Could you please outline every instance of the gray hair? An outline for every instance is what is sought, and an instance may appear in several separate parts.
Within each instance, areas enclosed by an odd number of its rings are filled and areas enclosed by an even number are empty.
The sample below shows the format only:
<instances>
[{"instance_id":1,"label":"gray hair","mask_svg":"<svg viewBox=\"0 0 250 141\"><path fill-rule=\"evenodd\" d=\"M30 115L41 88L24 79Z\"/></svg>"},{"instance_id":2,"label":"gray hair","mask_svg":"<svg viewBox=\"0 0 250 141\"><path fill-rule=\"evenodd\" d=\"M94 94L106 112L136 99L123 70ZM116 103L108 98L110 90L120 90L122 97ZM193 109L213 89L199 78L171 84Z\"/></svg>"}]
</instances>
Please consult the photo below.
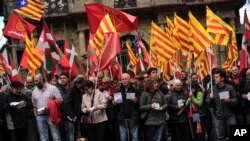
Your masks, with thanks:
<instances>
[{"instance_id":1,"label":"gray hair","mask_svg":"<svg viewBox=\"0 0 250 141\"><path fill-rule=\"evenodd\" d=\"M73 81L74 84L79 83L83 83L85 80L84 76L80 74L81 75L77 75Z\"/></svg>"}]
</instances>

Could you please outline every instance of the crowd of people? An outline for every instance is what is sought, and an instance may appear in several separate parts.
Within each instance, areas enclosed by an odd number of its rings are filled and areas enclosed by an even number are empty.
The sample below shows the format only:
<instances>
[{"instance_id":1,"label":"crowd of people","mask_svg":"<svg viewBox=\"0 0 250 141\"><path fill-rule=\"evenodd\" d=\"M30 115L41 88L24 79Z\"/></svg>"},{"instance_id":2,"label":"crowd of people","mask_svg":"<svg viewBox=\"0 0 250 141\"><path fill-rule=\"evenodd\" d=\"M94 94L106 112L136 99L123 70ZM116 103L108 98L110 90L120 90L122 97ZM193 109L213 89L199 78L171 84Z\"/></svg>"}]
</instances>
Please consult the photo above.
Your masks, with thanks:
<instances>
[{"instance_id":1,"label":"crowd of people","mask_svg":"<svg viewBox=\"0 0 250 141\"><path fill-rule=\"evenodd\" d=\"M37 74L34 76L28 76L24 84L18 81L14 81L9 85L2 86L0 90L0 141L74 141L78 140L99 141L190 141L224 141L230 139L230 125L243 124L250 124L250 84L250 68L240 72L238 67L234 66L230 73L220 68L214 68L212 71L212 81L210 76L205 77L201 82L198 75L194 73L190 75L183 70L179 79L175 78L169 81L165 81L159 77L159 73L156 68L149 68L145 74L139 74L132 79L128 73L123 73L120 79L111 79L103 74L103 72L99 72L97 77L89 77L88 79L82 75L78 75L71 81L68 75L63 73L58 76L48 80L41 74Z\"/></svg>"}]
</instances>

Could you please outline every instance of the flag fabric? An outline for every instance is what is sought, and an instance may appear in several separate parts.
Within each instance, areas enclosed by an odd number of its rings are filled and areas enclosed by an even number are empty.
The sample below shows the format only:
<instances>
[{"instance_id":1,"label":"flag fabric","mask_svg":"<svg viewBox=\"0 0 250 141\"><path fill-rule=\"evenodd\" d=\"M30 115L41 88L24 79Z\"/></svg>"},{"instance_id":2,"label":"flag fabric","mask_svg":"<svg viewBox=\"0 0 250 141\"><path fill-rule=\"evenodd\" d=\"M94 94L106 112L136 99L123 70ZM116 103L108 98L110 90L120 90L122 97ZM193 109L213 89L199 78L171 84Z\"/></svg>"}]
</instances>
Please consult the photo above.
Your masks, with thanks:
<instances>
[{"instance_id":1,"label":"flag fabric","mask_svg":"<svg viewBox=\"0 0 250 141\"><path fill-rule=\"evenodd\" d=\"M132 49L131 48L131 42L127 41L126 40L126 45L128 53L129 58L131 65L135 68L137 63L137 59Z\"/></svg>"},{"instance_id":2,"label":"flag fabric","mask_svg":"<svg viewBox=\"0 0 250 141\"><path fill-rule=\"evenodd\" d=\"M10 76L10 80L11 82L15 81L19 81L19 82L23 83L23 81L21 77L18 72L18 71L15 66L14 63L13 59L12 61L12 57L9 53L9 62L10 64L8 66L11 73Z\"/></svg>"},{"instance_id":3,"label":"flag fabric","mask_svg":"<svg viewBox=\"0 0 250 141\"><path fill-rule=\"evenodd\" d=\"M89 62L88 63L87 72L85 73L89 74L89 73L93 75L97 72L98 58L96 54L96 50L94 49L93 38L94 35L90 33L89 34L89 42L87 48L87 57Z\"/></svg>"},{"instance_id":4,"label":"flag fabric","mask_svg":"<svg viewBox=\"0 0 250 141\"><path fill-rule=\"evenodd\" d=\"M214 34L215 44L220 45L227 45L229 40L230 34L233 29L219 17L214 13L212 12L208 6L206 8L206 17L207 27L207 31L213 34Z\"/></svg>"},{"instance_id":5,"label":"flag fabric","mask_svg":"<svg viewBox=\"0 0 250 141\"><path fill-rule=\"evenodd\" d=\"M156 48L154 44L154 38L151 37L150 40L150 52L149 53L151 65L153 67L158 67L158 63L157 54Z\"/></svg>"},{"instance_id":6,"label":"flag fabric","mask_svg":"<svg viewBox=\"0 0 250 141\"><path fill-rule=\"evenodd\" d=\"M122 68L116 56L115 59L114 57L110 63L111 73L113 74L111 74L113 78L121 78L122 74Z\"/></svg>"},{"instance_id":7,"label":"flag fabric","mask_svg":"<svg viewBox=\"0 0 250 141\"><path fill-rule=\"evenodd\" d=\"M137 68L141 68L140 69L141 72L145 71L144 61L143 57L144 59L143 54L143 48L142 50L143 47L141 46L144 46L142 43L141 39L139 35L138 35L136 36L135 37L135 41L134 41L136 46L137 60Z\"/></svg>"},{"instance_id":8,"label":"flag fabric","mask_svg":"<svg viewBox=\"0 0 250 141\"><path fill-rule=\"evenodd\" d=\"M40 36L38 41L37 48L41 48L43 51L43 65L47 73L55 72L59 70L56 69L62 69L61 71L65 73L67 73L69 70L69 62L66 57L58 46L56 42L56 40L54 36L50 31L45 21L43 24L43 29Z\"/></svg>"},{"instance_id":9,"label":"flag fabric","mask_svg":"<svg viewBox=\"0 0 250 141\"><path fill-rule=\"evenodd\" d=\"M85 75L84 70L80 61L80 59L77 53L76 52L74 45L71 43L70 42L67 30L66 29L65 27L64 29L65 34L64 41L64 54L68 60L69 61L70 71L69 69L70 78L73 78L80 74L81 74Z\"/></svg>"},{"instance_id":10,"label":"flag fabric","mask_svg":"<svg viewBox=\"0 0 250 141\"><path fill-rule=\"evenodd\" d=\"M223 68L229 71L233 66L238 59L238 50L236 37L235 32L236 31L232 30L231 42L228 48L229 49L228 52L227 58L225 64L224 62Z\"/></svg>"},{"instance_id":11,"label":"flag fabric","mask_svg":"<svg viewBox=\"0 0 250 141\"><path fill-rule=\"evenodd\" d=\"M197 65L195 66L196 68L196 73L199 74L200 80L203 80L206 76L210 74L210 62L211 64L213 60L211 60L211 57L207 51L208 50L205 50L201 52L201 58L199 63L196 62Z\"/></svg>"},{"instance_id":12,"label":"flag fabric","mask_svg":"<svg viewBox=\"0 0 250 141\"><path fill-rule=\"evenodd\" d=\"M178 34L181 47L181 50L187 54L191 51L193 51L194 47L192 45L190 41L190 25L184 20L175 13L174 16L174 23L176 26L177 30L177 34Z\"/></svg>"},{"instance_id":13,"label":"flag fabric","mask_svg":"<svg viewBox=\"0 0 250 141\"><path fill-rule=\"evenodd\" d=\"M194 58L199 61L201 54L201 52L205 50L207 47L211 46L214 41L207 31L204 28L200 22L193 16L191 12L189 12L189 17L191 32L191 38L190 38L195 48L194 49Z\"/></svg>"},{"instance_id":14,"label":"flag fabric","mask_svg":"<svg viewBox=\"0 0 250 141\"><path fill-rule=\"evenodd\" d=\"M149 53L147 49L143 43L143 42L139 40L139 45L142 49L143 57L143 59L145 63L148 68L152 66L152 62L150 61L150 57Z\"/></svg>"},{"instance_id":15,"label":"flag fabric","mask_svg":"<svg viewBox=\"0 0 250 141\"><path fill-rule=\"evenodd\" d=\"M28 18L38 21L40 21L41 18L44 12L44 4L38 0L18 0L17 4L15 8L15 12L16 12Z\"/></svg>"},{"instance_id":16,"label":"flag fabric","mask_svg":"<svg viewBox=\"0 0 250 141\"><path fill-rule=\"evenodd\" d=\"M34 75L36 72L41 66L43 61L42 59L42 55L37 52L35 48L34 41L31 41L34 39L29 40L29 39L26 35L25 38L25 42L26 44L24 52L25 52L27 56L26 55L27 66L30 74Z\"/></svg>"},{"instance_id":17,"label":"flag fabric","mask_svg":"<svg viewBox=\"0 0 250 141\"><path fill-rule=\"evenodd\" d=\"M117 32L122 32L134 30L137 30L138 26L138 18L135 16L133 16L131 15L111 7L105 6L98 3L93 3L89 4L86 4L85 6L87 14L88 20L90 27L91 33L95 35L96 31L98 28L101 21L104 17L105 15L109 14L112 22Z\"/></svg>"},{"instance_id":18,"label":"flag fabric","mask_svg":"<svg viewBox=\"0 0 250 141\"><path fill-rule=\"evenodd\" d=\"M7 74L8 74L8 68L6 64L7 64L5 59L2 54L1 52L0 54L0 75Z\"/></svg>"},{"instance_id":19,"label":"flag fabric","mask_svg":"<svg viewBox=\"0 0 250 141\"><path fill-rule=\"evenodd\" d=\"M242 40L242 44L240 58L240 70L241 72L244 68L248 68L250 64L249 61L249 55L248 48L250 41L249 43L250 39L250 25L246 11L245 9L244 18L244 32Z\"/></svg>"},{"instance_id":20,"label":"flag fabric","mask_svg":"<svg viewBox=\"0 0 250 141\"><path fill-rule=\"evenodd\" d=\"M173 75L173 70L172 72L173 65L172 67L170 61L167 61L165 65L164 64L163 73L163 78L165 81L169 81Z\"/></svg>"},{"instance_id":21,"label":"flag fabric","mask_svg":"<svg viewBox=\"0 0 250 141\"><path fill-rule=\"evenodd\" d=\"M176 48L177 50L181 49L181 46L179 37L177 27L167 16L167 25L168 25L166 29L166 32L169 36L172 41L172 42Z\"/></svg>"},{"instance_id":22,"label":"flag fabric","mask_svg":"<svg viewBox=\"0 0 250 141\"><path fill-rule=\"evenodd\" d=\"M109 14L105 15L101 22L100 23L100 24L93 38L94 47L96 51L96 54L99 58L102 52L105 39L105 34L112 33L116 33L116 29L114 27L112 23L109 15L107 15Z\"/></svg>"},{"instance_id":23,"label":"flag fabric","mask_svg":"<svg viewBox=\"0 0 250 141\"><path fill-rule=\"evenodd\" d=\"M108 67L113 58L114 58L118 55L117 54L121 52L120 41L119 33L115 33L113 34L105 35L108 36L107 39L103 53L104 54L105 54L107 55L103 55L101 59L100 60L100 70L107 69L108 69Z\"/></svg>"},{"instance_id":24,"label":"flag fabric","mask_svg":"<svg viewBox=\"0 0 250 141\"><path fill-rule=\"evenodd\" d=\"M163 62L170 59L172 57L176 50L176 47L173 45L171 40L163 30L157 25L153 22L151 24L151 38L153 38L153 43L156 48L158 61Z\"/></svg>"},{"instance_id":25,"label":"flag fabric","mask_svg":"<svg viewBox=\"0 0 250 141\"><path fill-rule=\"evenodd\" d=\"M9 19L4 29L3 34L6 36L21 40L25 40L25 34L29 36L36 27L23 19L20 17L14 12L13 11L10 15Z\"/></svg>"}]
</instances>

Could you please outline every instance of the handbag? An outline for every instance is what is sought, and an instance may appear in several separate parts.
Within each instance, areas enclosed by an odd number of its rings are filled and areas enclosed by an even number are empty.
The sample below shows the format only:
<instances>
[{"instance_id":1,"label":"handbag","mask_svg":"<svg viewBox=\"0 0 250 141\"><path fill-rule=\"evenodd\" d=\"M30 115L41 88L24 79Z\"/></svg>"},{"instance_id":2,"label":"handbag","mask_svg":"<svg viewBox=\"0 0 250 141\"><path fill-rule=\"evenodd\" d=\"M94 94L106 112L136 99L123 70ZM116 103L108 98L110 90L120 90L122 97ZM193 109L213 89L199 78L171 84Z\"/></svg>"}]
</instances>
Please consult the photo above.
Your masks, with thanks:
<instances>
[{"instance_id":1,"label":"handbag","mask_svg":"<svg viewBox=\"0 0 250 141\"><path fill-rule=\"evenodd\" d=\"M90 125L92 123L91 120L91 116L88 114L84 115L83 116L83 121L84 125Z\"/></svg>"}]
</instances>

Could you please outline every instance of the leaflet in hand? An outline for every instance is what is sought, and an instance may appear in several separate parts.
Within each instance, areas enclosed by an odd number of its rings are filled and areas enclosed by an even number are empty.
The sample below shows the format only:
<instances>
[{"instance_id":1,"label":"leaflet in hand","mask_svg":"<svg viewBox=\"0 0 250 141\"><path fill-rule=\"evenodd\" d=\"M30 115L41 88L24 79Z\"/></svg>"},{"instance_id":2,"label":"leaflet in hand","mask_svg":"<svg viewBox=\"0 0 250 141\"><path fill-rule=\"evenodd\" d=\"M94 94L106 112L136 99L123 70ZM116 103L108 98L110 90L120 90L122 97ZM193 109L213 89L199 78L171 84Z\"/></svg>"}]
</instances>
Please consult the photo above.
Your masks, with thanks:
<instances>
[{"instance_id":1,"label":"leaflet in hand","mask_svg":"<svg viewBox=\"0 0 250 141\"><path fill-rule=\"evenodd\" d=\"M250 92L248 92L247 97L247 98L250 102Z\"/></svg>"},{"instance_id":2,"label":"leaflet in hand","mask_svg":"<svg viewBox=\"0 0 250 141\"><path fill-rule=\"evenodd\" d=\"M181 99L177 101L178 105L178 107L180 107L184 106L184 103L182 99Z\"/></svg>"},{"instance_id":3,"label":"leaflet in hand","mask_svg":"<svg viewBox=\"0 0 250 141\"><path fill-rule=\"evenodd\" d=\"M47 113L47 107L43 107L41 108L40 108L37 110L38 114L42 114Z\"/></svg>"},{"instance_id":4,"label":"leaflet in hand","mask_svg":"<svg viewBox=\"0 0 250 141\"><path fill-rule=\"evenodd\" d=\"M121 92L117 93L115 93L113 94L114 98L114 100L118 103L122 103L123 102Z\"/></svg>"},{"instance_id":5,"label":"leaflet in hand","mask_svg":"<svg viewBox=\"0 0 250 141\"><path fill-rule=\"evenodd\" d=\"M126 93L126 99L134 99L135 97L135 93Z\"/></svg>"},{"instance_id":6,"label":"leaflet in hand","mask_svg":"<svg viewBox=\"0 0 250 141\"><path fill-rule=\"evenodd\" d=\"M11 102L10 105L11 107L15 107L19 109L25 107L26 106L26 102L22 100L23 101L15 102Z\"/></svg>"},{"instance_id":7,"label":"leaflet in hand","mask_svg":"<svg viewBox=\"0 0 250 141\"><path fill-rule=\"evenodd\" d=\"M225 92L220 92L219 95L220 99L228 99L229 97L229 91L223 91Z\"/></svg>"}]
</instances>

